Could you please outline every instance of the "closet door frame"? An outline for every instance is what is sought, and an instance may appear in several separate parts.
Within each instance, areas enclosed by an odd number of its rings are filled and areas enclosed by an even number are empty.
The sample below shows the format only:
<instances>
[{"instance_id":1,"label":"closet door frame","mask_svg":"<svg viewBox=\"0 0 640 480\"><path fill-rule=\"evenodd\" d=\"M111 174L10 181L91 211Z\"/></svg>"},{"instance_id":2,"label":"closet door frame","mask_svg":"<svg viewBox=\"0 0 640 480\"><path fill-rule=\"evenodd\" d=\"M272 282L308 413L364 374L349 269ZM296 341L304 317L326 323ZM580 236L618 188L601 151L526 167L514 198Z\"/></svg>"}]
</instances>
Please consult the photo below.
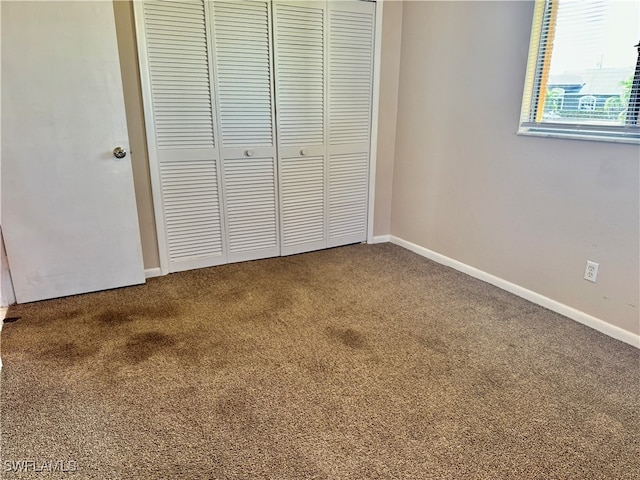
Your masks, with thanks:
<instances>
[{"instance_id":1,"label":"closet door frame","mask_svg":"<svg viewBox=\"0 0 640 480\"><path fill-rule=\"evenodd\" d=\"M369 176L367 226L367 244L381 243L389 240L390 234L374 237L375 184L376 174L377 152L378 123L380 88L381 61L382 31L384 0L377 0L375 3L375 15L373 65L371 119L369 161Z\"/></svg>"},{"instance_id":2,"label":"closet door frame","mask_svg":"<svg viewBox=\"0 0 640 480\"><path fill-rule=\"evenodd\" d=\"M146 38L144 24L142 0L135 0L133 3L138 56L146 139L148 151L149 170L152 189L152 197L159 255L160 271L163 276L169 273L169 257L161 191L160 168L155 141L156 130L153 115L151 85L148 68L148 59L146 53ZM377 243L386 241L389 235L374 237L375 182L377 154L378 117L379 108L382 26L384 1L378 0L375 3L375 20L373 74L369 163L369 176L367 226L367 243ZM216 140L217 155L218 187L222 194L222 178L220 166L221 154L220 150L218 116L214 107L214 133ZM211 23L209 15L209 7L205 7L207 22L207 34L211 39ZM212 99L216 99L215 80L212 76L210 85ZM221 200L220 207L222 228L226 230L224 218L224 206ZM210 75L213 75L214 58L209 48ZM226 254L226 239L223 238L223 247ZM151 269L147 276L155 276ZM360 0L341 0L345 1L362 1ZM271 46L273 56L273 40ZM207 3L212 0L203 0ZM277 130L275 136L277 140Z\"/></svg>"}]
</instances>

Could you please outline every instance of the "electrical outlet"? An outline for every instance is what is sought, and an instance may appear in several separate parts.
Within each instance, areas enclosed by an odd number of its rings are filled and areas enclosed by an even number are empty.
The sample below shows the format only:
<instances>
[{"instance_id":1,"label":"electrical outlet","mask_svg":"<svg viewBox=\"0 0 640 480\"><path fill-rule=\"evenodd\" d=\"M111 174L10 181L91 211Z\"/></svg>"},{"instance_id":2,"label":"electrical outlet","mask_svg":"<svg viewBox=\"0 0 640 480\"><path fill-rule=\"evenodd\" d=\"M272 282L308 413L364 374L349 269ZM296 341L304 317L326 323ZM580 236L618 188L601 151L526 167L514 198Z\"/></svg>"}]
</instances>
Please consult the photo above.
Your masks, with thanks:
<instances>
[{"instance_id":1,"label":"electrical outlet","mask_svg":"<svg viewBox=\"0 0 640 480\"><path fill-rule=\"evenodd\" d=\"M584 279L592 282L595 283L597 279L599 264L591 261L587 261L586 266L584 277Z\"/></svg>"}]
</instances>

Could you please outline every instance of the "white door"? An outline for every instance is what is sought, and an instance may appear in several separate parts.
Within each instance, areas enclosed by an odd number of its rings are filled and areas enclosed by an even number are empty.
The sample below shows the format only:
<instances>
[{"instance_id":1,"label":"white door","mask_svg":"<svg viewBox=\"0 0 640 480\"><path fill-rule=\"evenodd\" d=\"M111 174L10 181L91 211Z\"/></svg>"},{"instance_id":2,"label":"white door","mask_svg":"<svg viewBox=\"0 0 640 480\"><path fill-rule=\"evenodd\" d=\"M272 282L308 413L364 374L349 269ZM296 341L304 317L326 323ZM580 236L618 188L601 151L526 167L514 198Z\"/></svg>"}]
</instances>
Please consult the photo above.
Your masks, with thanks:
<instances>
[{"instance_id":1,"label":"white door","mask_svg":"<svg viewBox=\"0 0 640 480\"><path fill-rule=\"evenodd\" d=\"M368 175L372 102L373 59L375 22L375 2L365 2L329 1L328 94L329 139L328 146L328 233L327 246L331 247L365 241L367 235Z\"/></svg>"},{"instance_id":2,"label":"white door","mask_svg":"<svg viewBox=\"0 0 640 480\"><path fill-rule=\"evenodd\" d=\"M112 2L2 2L2 226L17 302L25 302L142 283L144 276L130 157L114 158L114 147L128 148L128 141Z\"/></svg>"},{"instance_id":3,"label":"white door","mask_svg":"<svg viewBox=\"0 0 640 480\"><path fill-rule=\"evenodd\" d=\"M163 273L213 266L227 262L224 234L224 211L221 200L221 176L215 116L216 107L212 100L213 79L206 7L202 0L183 1L147 1L134 3L137 27L138 51L141 64L141 76L145 98L145 116L158 235Z\"/></svg>"},{"instance_id":4,"label":"white door","mask_svg":"<svg viewBox=\"0 0 640 480\"><path fill-rule=\"evenodd\" d=\"M368 178L372 100L373 59L375 20L375 3L354 1L304 2L280 0L274 2L274 42L278 122L282 250L284 255L365 241L367 232Z\"/></svg>"},{"instance_id":5,"label":"white door","mask_svg":"<svg viewBox=\"0 0 640 480\"><path fill-rule=\"evenodd\" d=\"M274 41L278 129L282 247L282 254L287 255L326 248L327 244L326 231L326 94L326 2L277 1L273 3L274 13Z\"/></svg>"},{"instance_id":6,"label":"white door","mask_svg":"<svg viewBox=\"0 0 640 480\"><path fill-rule=\"evenodd\" d=\"M212 13L212 39L215 61L215 71L222 166L223 197L226 223L227 257L229 262L243 261L280 255L278 219L275 127L273 111L273 87L271 53L271 23L269 2L265 0L224 1L217 0L209 3Z\"/></svg>"}]
</instances>

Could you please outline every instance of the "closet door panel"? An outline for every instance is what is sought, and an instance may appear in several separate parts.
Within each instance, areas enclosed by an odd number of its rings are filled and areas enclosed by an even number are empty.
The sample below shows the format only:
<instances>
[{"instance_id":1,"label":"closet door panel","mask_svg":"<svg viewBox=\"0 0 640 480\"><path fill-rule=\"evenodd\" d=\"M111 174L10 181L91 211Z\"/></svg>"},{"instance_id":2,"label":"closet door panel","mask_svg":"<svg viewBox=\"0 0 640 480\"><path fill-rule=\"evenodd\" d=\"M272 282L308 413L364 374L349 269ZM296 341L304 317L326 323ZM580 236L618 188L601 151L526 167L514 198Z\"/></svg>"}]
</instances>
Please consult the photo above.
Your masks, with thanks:
<instances>
[{"instance_id":1,"label":"closet door panel","mask_svg":"<svg viewBox=\"0 0 640 480\"><path fill-rule=\"evenodd\" d=\"M160 163L160 171L163 195L164 213L169 257L171 264L171 271L178 271L221 263L204 260L212 257L223 258L222 230L220 220L220 206L217 188L211 188L218 183L216 164L206 159L198 161L165 161Z\"/></svg>"},{"instance_id":2,"label":"closet door panel","mask_svg":"<svg viewBox=\"0 0 640 480\"><path fill-rule=\"evenodd\" d=\"M329 159L329 235L330 241L328 246L332 246L360 242L366 240L367 215L368 169L369 156L367 151L342 154L332 154Z\"/></svg>"},{"instance_id":3,"label":"closet door panel","mask_svg":"<svg viewBox=\"0 0 640 480\"><path fill-rule=\"evenodd\" d=\"M271 24L269 2L257 0L217 0L210 3L212 10L212 24L219 117L219 126L222 157L222 177L226 218L226 233L229 261L241 261L280 255L278 220L275 121L273 110L273 83L271 61Z\"/></svg>"},{"instance_id":4,"label":"closet door panel","mask_svg":"<svg viewBox=\"0 0 640 480\"><path fill-rule=\"evenodd\" d=\"M278 124L279 146L299 148L325 144L325 2L275 2L274 7L274 42L276 66L276 82L278 109Z\"/></svg>"},{"instance_id":5,"label":"closet door panel","mask_svg":"<svg viewBox=\"0 0 640 480\"><path fill-rule=\"evenodd\" d=\"M265 249L278 249L277 213L276 198L274 191L274 185L276 181L275 162L274 157L254 157L250 159L244 158L224 159L225 183L225 193L227 220L228 243L229 247L228 256L230 262L255 259L275 255L279 253L265 253Z\"/></svg>"},{"instance_id":6,"label":"closet door panel","mask_svg":"<svg viewBox=\"0 0 640 480\"><path fill-rule=\"evenodd\" d=\"M328 247L365 241L367 229L368 173L370 142L375 14L375 4L364 2L329 2L328 97L328 115L329 119L328 166Z\"/></svg>"},{"instance_id":7,"label":"closet door panel","mask_svg":"<svg viewBox=\"0 0 640 480\"><path fill-rule=\"evenodd\" d=\"M375 3L343 2L329 2L329 133L330 145L351 145L355 148L368 150L369 146L373 68L373 46L375 22Z\"/></svg>"},{"instance_id":8,"label":"closet door panel","mask_svg":"<svg viewBox=\"0 0 640 480\"><path fill-rule=\"evenodd\" d=\"M275 59L278 139L282 245L282 254L285 255L326 248L326 30L326 2L299 2L277 1L273 3L274 15L274 49Z\"/></svg>"},{"instance_id":9,"label":"closet door panel","mask_svg":"<svg viewBox=\"0 0 640 480\"><path fill-rule=\"evenodd\" d=\"M269 4L265 1L243 0L217 0L212 2L213 14L213 31L216 65L216 74L222 148L268 146L275 147L273 122Z\"/></svg>"},{"instance_id":10,"label":"closet door panel","mask_svg":"<svg viewBox=\"0 0 640 480\"><path fill-rule=\"evenodd\" d=\"M282 250L285 255L326 248L325 233L325 182L324 178L325 162L324 152L313 152L310 156L301 157L297 156L280 158L281 198Z\"/></svg>"},{"instance_id":11,"label":"closet door panel","mask_svg":"<svg viewBox=\"0 0 640 480\"><path fill-rule=\"evenodd\" d=\"M166 251L169 272L214 265L226 262L223 238L219 164L214 123L214 107L211 100L211 69L207 27L204 2L195 0L179 1L148 1L136 6L136 15L141 17L142 28L137 33L142 36L141 63L141 74L151 93L146 118L150 153L157 160L158 172L153 174L155 197L161 204L161 214L155 216L161 233L161 250Z\"/></svg>"}]
</instances>

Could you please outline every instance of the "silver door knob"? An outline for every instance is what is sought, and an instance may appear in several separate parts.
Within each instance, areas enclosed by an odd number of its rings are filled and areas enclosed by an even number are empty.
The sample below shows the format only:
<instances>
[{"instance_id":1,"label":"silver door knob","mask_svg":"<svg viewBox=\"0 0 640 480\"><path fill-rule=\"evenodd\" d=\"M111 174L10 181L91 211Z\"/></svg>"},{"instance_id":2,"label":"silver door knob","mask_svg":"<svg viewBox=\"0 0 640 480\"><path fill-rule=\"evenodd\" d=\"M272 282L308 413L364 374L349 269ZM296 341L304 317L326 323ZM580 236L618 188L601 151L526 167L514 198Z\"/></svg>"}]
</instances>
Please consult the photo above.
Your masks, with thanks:
<instances>
[{"instance_id":1,"label":"silver door knob","mask_svg":"<svg viewBox=\"0 0 640 480\"><path fill-rule=\"evenodd\" d=\"M113 150L113 154L116 158L120 159L125 157L127 153L125 149L122 147L117 147Z\"/></svg>"},{"instance_id":2,"label":"silver door knob","mask_svg":"<svg viewBox=\"0 0 640 480\"><path fill-rule=\"evenodd\" d=\"M245 153L246 156L249 157L253 156L254 153L253 150L246 150Z\"/></svg>"},{"instance_id":3,"label":"silver door knob","mask_svg":"<svg viewBox=\"0 0 640 480\"><path fill-rule=\"evenodd\" d=\"M301 149L300 151L300 155L305 156L306 156L308 152L307 151L306 149Z\"/></svg>"}]
</instances>

